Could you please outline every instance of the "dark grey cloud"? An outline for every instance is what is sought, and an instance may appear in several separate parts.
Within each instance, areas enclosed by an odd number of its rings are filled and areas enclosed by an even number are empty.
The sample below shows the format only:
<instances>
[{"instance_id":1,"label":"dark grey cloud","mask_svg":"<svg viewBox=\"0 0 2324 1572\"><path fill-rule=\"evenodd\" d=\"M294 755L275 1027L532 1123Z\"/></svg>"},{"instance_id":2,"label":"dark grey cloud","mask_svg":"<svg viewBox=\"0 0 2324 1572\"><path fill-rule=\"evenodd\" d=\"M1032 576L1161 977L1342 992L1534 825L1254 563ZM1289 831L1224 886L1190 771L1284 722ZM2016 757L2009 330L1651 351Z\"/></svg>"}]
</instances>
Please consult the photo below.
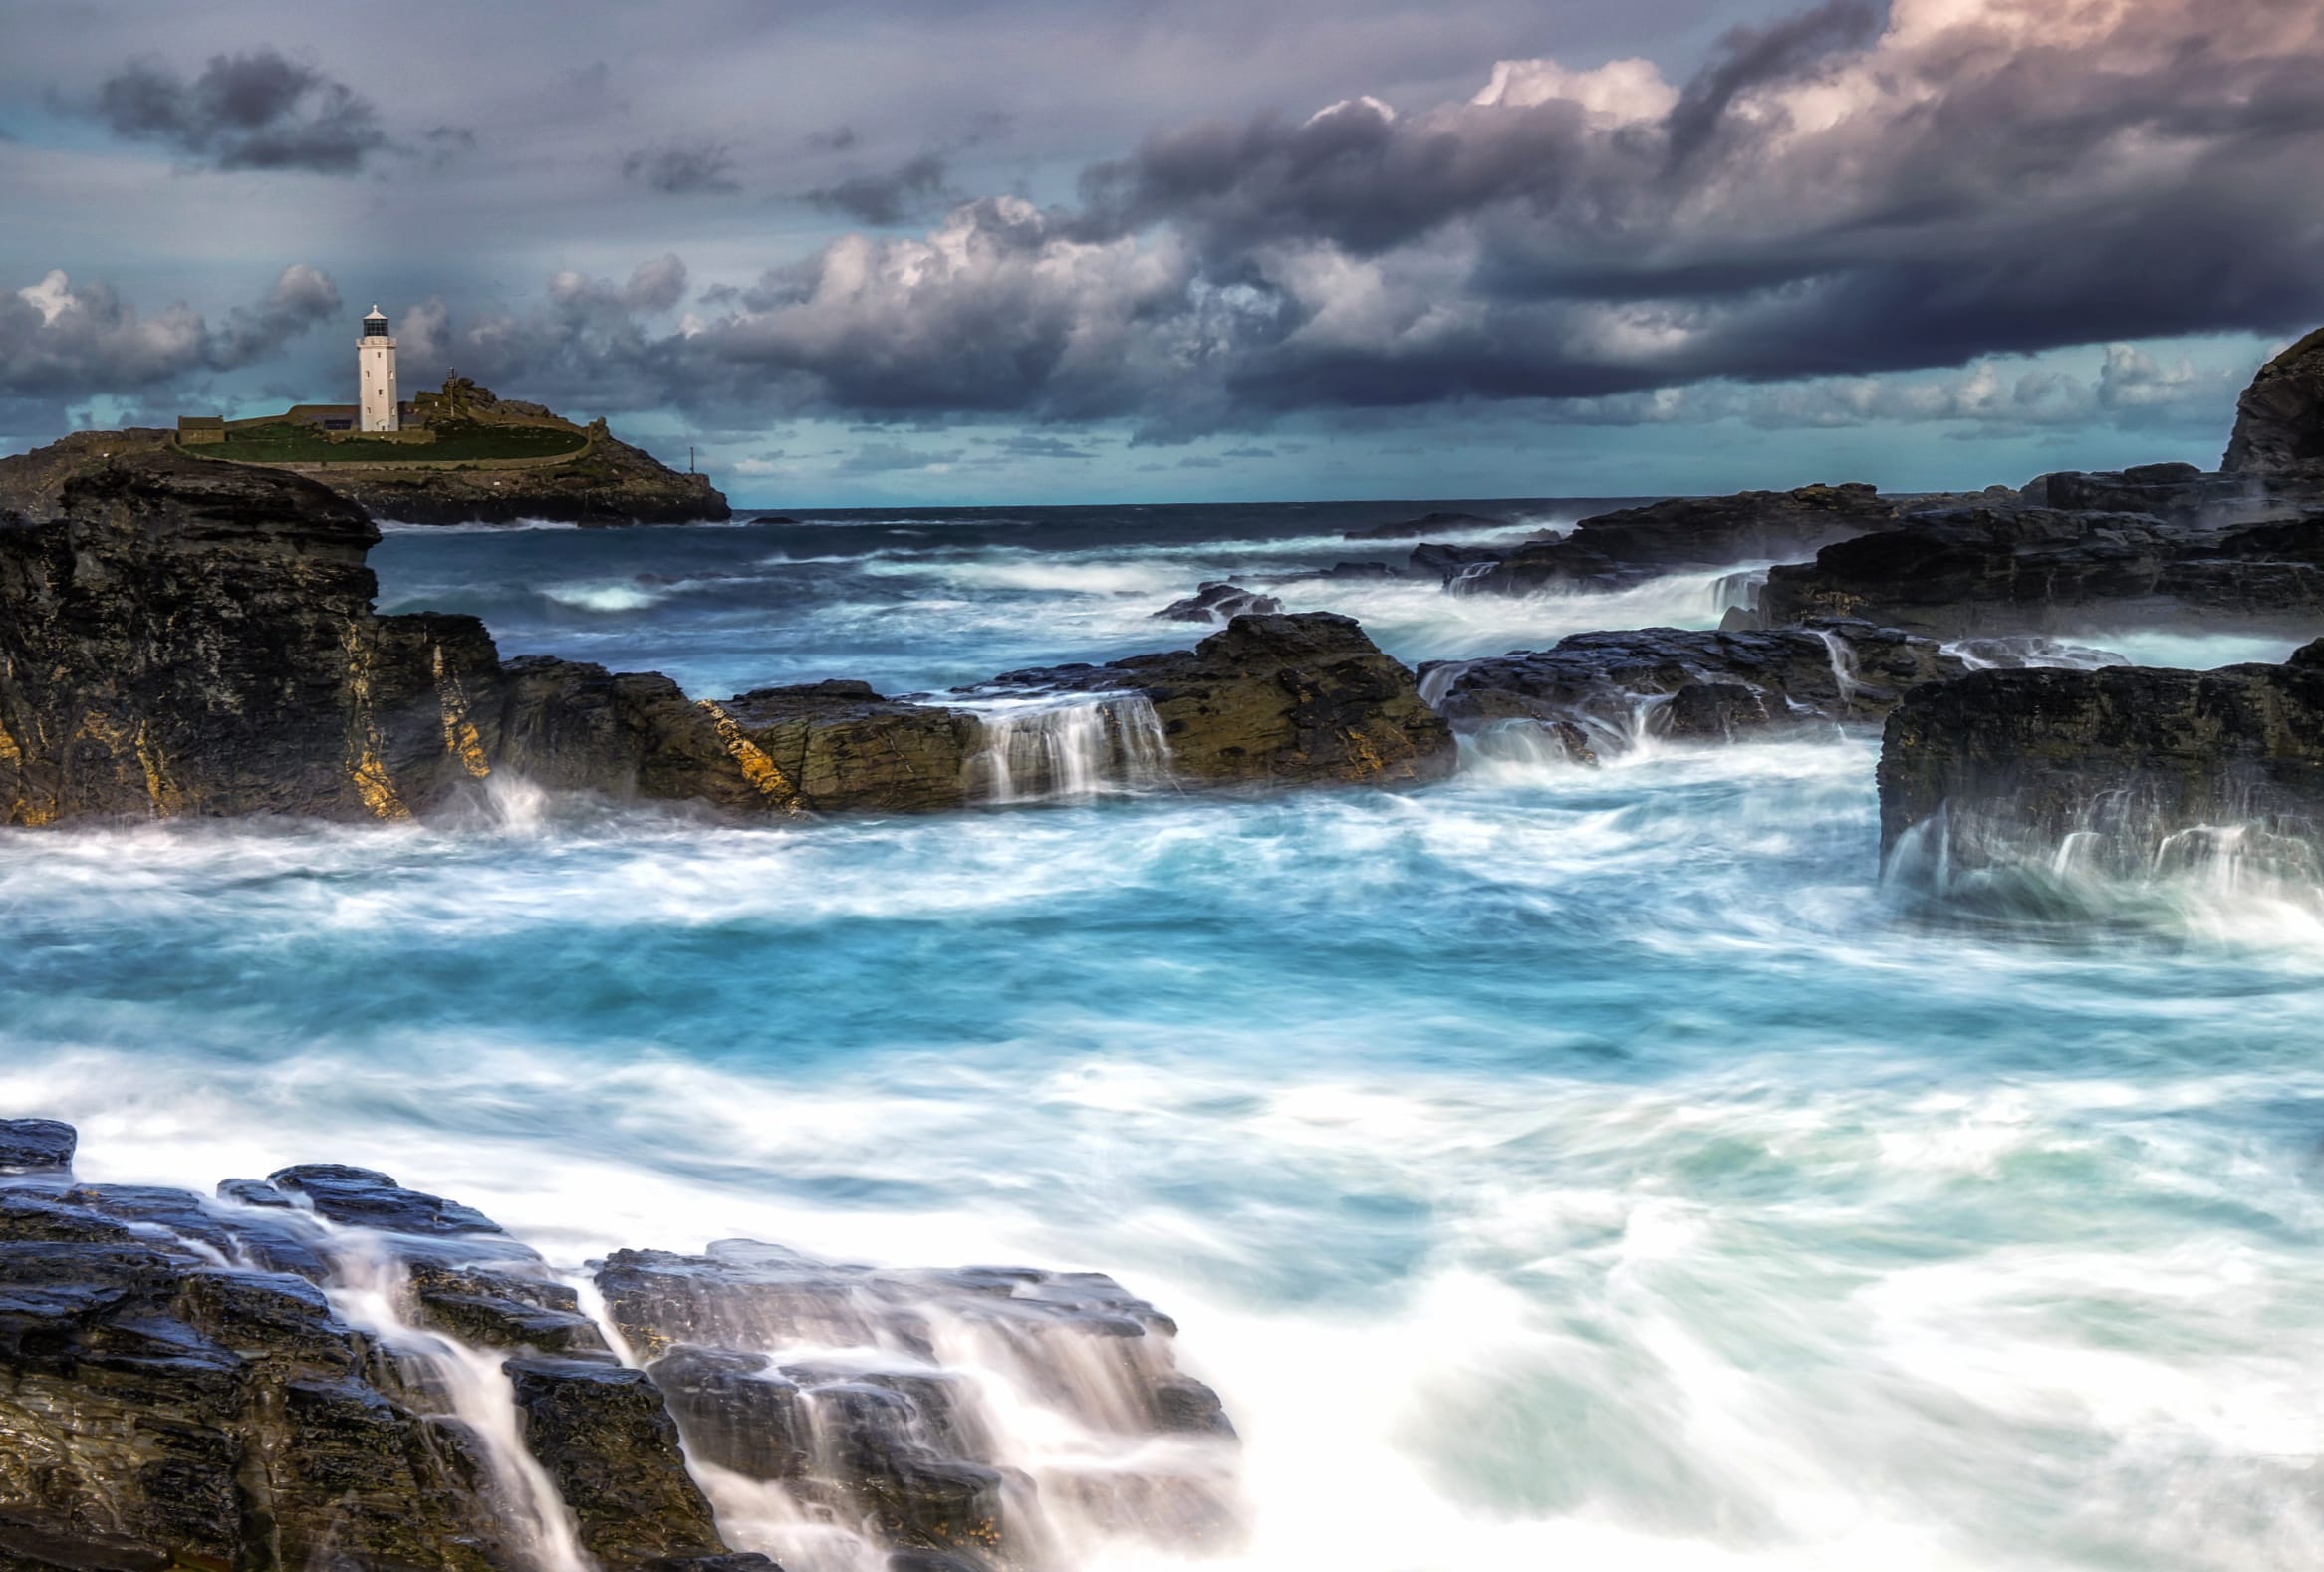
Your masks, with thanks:
<instances>
[{"instance_id":1,"label":"dark grey cloud","mask_svg":"<svg viewBox=\"0 0 2324 1572\"><path fill-rule=\"evenodd\" d=\"M1733 29L1686 74L1624 58L1583 71L1549 60L1473 58L1463 88L1372 97L1167 125L1085 174L1066 202L952 190L1005 185L1016 171L941 130L981 124L952 104L905 131L921 156L872 171L861 139L819 109L778 143L813 168L803 199L884 233L851 233L748 277L733 265L740 203L703 204L705 240L726 276L697 291L674 254L620 282L568 273L516 310L430 305L398 320L405 342L531 395L614 412L672 404L708 427L796 412L930 427L964 419L1123 420L1149 442L1265 426L1320 411L1346 426L1380 412L1497 400L1555 400L1577 420L1654 421L1676 388L1746 419L1811 426L1890 416L1889 407L1827 391L1805 400L1709 392L1967 365L1981 357L2180 334L2290 331L2324 315L2324 6L2282 0L1893 0L1883 15L1837 0ZM642 189L629 210L637 255L661 251L672 205L643 193L732 179L723 144L643 143L634 131L573 155L600 186L615 160ZM2186 396L2123 370L2112 384L1931 405L1940 419L2130 419Z\"/></svg>"},{"instance_id":2,"label":"dark grey cloud","mask_svg":"<svg viewBox=\"0 0 2324 1572\"><path fill-rule=\"evenodd\" d=\"M884 172L856 175L803 193L803 200L822 210L838 213L865 224L886 227L923 216L951 195L946 184L946 163L941 155L924 152Z\"/></svg>"},{"instance_id":3,"label":"dark grey cloud","mask_svg":"<svg viewBox=\"0 0 2324 1572\"><path fill-rule=\"evenodd\" d=\"M705 139L676 141L632 151L625 156L622 167L625 178L642 183L650 190L669 195L738 193L742 187L732 174L735 160L730 144Z\"/></svg>"},{"instance_id":4,"label":"dark grey cloud","mask_svg":"<svg viewBox=\"0 0 2324 1572\"><path fill-rule=\"evenodd\" d=\"M122 137L161 143L225 169L300 169L333 174L355 173L389 141L373 105L346 84L264 46L245 53L213 56L199 75L189 80L155 61L135 61L101 84L90 107L94 114Z\"/></svg>"},{"instance_id":5,"label":"dark grey cloud","mask_svg":"<svg viewBox=\"0 0 2324 1572\"><path fill-rule=\"evenodd\" d=\"M273 358L313 325L342 311L340 295L328 275L299 263L285 269L267 294L252 306L234 309L218 327L182 304L146 316L100 280L76 285L63 270L52 270L38 284L0 293L0 397L61 402L103 394L130 394L175 384L194 374L234 371Z\"/></svg>"},{"instance_id":6,"label":"dark grey cloud","mask_svg":"<svg viewBox=\"0 0 2324 1572\"><path fill-rule=\"evenodd\" d=\"M1688 84L1666 122L1667 153L1674 164L1691 157L1727 124L1733 107L1751 88L1788 81L1810 72L1843 50L1860 47L1878 31L1881 15L1865 0L1829 0L1809 11L1762 26L1743 25L1724 34L1712 58Z\"/></svg>"}]
</instances>

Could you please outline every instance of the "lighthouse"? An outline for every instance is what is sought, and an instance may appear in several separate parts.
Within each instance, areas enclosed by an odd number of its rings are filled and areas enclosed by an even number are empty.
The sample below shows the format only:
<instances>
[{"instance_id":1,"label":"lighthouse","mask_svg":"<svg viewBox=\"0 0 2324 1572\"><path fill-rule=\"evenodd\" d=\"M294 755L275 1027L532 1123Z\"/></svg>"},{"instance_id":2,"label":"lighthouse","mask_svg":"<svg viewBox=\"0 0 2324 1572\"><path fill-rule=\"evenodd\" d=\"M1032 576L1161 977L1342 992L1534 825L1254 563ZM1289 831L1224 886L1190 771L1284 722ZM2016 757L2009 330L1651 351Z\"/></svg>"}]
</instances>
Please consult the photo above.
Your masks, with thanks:
<instances>
[{"instance_id":1,"label":"lighthouse","mask_svg":"<svg viewBox=\"0 0 2324 1572\"><path fill-rule=\"evenodd\" d=\"M359 347L360 417L358 429L364 432L393 432L399 429L395 356L396 342L388 333L388 321L376 305L363 321Z\"/></svg>"}]
</instances>

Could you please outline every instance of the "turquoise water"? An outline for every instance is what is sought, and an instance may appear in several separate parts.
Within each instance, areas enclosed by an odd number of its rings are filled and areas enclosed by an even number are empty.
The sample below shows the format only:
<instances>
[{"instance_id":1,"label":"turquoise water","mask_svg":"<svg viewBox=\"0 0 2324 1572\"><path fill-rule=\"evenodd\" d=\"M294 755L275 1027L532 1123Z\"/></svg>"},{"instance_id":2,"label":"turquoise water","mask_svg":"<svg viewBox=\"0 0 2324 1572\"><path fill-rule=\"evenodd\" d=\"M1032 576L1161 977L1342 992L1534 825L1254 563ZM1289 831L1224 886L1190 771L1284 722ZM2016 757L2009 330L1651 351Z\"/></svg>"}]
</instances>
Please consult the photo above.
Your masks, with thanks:
<instances>
[{"instance_id":1,"label":"turquoise water","mask_svg":"<svg viewBox=\"0 0 2324 1572\"><path fill-rule=\"evenodd\" d=\"M568 1264L620 1242L689 1248L735 1233L902 1264L1008 1259L1109 1270L1179 1317L1183 1361L1219 1388L1248 1441L1249 1567L2293 1567L2324 1554L2324 920L2305 893L2217 883L2089 893L2079 916L2024 922L1937 911L1877 880L1872 738L1841 735L1712 751L1649 750L1596 771L1480 760L1431 790L1247 799L1147 795L1075 807L763 829L551 799L504 779L462 816L416 828L181 827L0 836L0 1107L78 1122L89 1177L200 1183L316 1158L370 1164L478 1204ZM569 585L635 583L673 532L395 535L381 554L385 601L405 606L464 583L512 652L555 647L635 665L682 649L698 690L813 674L815 629L851 627L895 687L1194 637L1144 615L1225 561L1353 554L1238 522L1230 539L962 545L937 561L831 551L803 587L749 528L689 536L702 584L583 612ZM1461 601L1394 584L1352 598L1403 655L1479 654L1549 640L1604 607ZM1686 579L1626 600L1709 622L1707 583ZM1123 1545L1091 1566L1178 1564Z\"/></svg>"}]
</instances>

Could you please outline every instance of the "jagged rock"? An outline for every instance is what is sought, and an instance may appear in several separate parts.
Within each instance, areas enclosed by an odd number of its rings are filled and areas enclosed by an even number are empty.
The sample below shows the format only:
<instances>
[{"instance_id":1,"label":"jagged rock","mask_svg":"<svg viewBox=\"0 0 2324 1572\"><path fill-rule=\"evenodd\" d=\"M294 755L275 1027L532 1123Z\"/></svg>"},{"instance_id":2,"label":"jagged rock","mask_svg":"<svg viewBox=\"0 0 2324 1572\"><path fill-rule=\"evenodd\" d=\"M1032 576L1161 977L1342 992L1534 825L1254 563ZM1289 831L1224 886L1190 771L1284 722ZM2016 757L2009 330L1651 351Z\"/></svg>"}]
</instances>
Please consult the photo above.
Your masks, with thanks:
<instances>
[{"instance_id":1,"label":"jagged rock","mask_svg":"<svg viewBox=\"0 0 2324 1572\"><path fill-rule=\"evenodd\" d=\"M1105 666L1073 666L1012 672L995 679L992 686L1143 694L1151 703L1169 747L1169 776L1180 783L1214 785L1410 784L1439 779L1451 772L1457 757L1447 728L1419 695L1412 672L1378 650L1354 620L1328 613L1239 617L1189 651L1129 657Z\"/></svg>"},{"instance_id":2,"label":"jagged rock","mask_svg":"<svg viewBox=\"0 0 2324 1572\"><path fill-rule=\"evenodd\" d=\"M1464 546L1444 543L1424 542L1414 548L1407 562L1416 574L1436 576L1448 586L1497 565L1508 556L1507 549L1484 546Z\"/></svg>"},{"instance_id":3,"label":"jagged rock","mask_svg":"<svg viewBox=\"0 0 2324 1572\"><path fill-rule=\"evenodd\" d=\"M219 1182L214 1191L218 1198L247 1206L270 1208L294 1208L296 1204L289 1196L266 1181L240 1179L230 1179Z\"/></svg>"},{"instance_id":4,"label":"jagged rock","mask_svg":"<svg viewBox=\"0 0 2324 1572\"><path fill-rule=\"evenodd\" d=\"M1236 1517L1232 1432L1212 1392L1174 1367L1171 1321L1104 1276L1010 1268L900 1272L836 1265L768 1246L729 1242L700 1257L618 1251L599 1273L609 1308L650 1368L628 1368L577 1337L552 1350L541 1327L570 1330L578 1301L523 1244L469 1225L482 1215L364 1170L308 1165L273 1185L228 1180L220 1200L151 1186L77 1185L50 1170L0 1185L0 1567L54 1569L363 1567L498 1572L539 1564L539 1525L569 1515L582 1551L605 1572L781 1572L768 1557L728 1549L688 1463L764 1482L907 1566L1024 1566L1054 1535L1039 1519L1045 1494L1087 1523L1180 1547L1231 1532ZM1007 1412L1032 1403L1085 1428L1094 1462L1045 1465L1037 1482L1001 1461L983 1396L995 1378L1019 1388ZM450 1417L461 1383L505 1378L519 1424L513 1441ZM422 1233L346 1234L286 1200L309 1195L356 1223L409 1222ZM370 1320L381 1289L400 1286L399 1315L359 1331L333 1308L336 1293ZM939 1364L939 1350L963 1338L984 1351L974 1380ZM548 1476L546 1494L508 1452L518 1442ZM731 1348L676 1341L680 1332L716 1336ZM446 1352L436 1331L469 1345Z\"/></svg>"},{"instance_id":5,"label":"jagged rock","mask_svg":"<svg viewBox=\"0 0 2324 1572\"><path fill-rule=\"evenodd\" d=\"M1978 507L1916 515L1900 527L1827 546L1810 562L1771 569L1754 612L1728 614L1730 626L1778 626L1817 616L1861 617L1937 635L2050 632L2195 623L2307 627L2324 607L2324 526L2294 521L2201 530L2170 525L2149 514Z\"/></svg>"},{"instance_id":6,"label":"jagged rock","mask_svg":"<svg viewBox=\"0 0 2324 1572\"><path fill-rule=\"evenodd\" d=\"M2230 839L2249 857L2288 862L2309 879L2324 876L2316 851L2324 808L2324 640L2304 647L2282 665L2250 664L2203 672L2113 666L2093 670L1987 670L1913 690L1888 721L1879 770L1884 851L1893 853L1916 831L1940 843L1920 850L1957 873L1995 865L2049 865L2073 835L2080 865L2118 872L2148 872Z\"/></svg>"},{"instance_id":7,"label":"jagged rock","mask_svg":"<svg viewBox=\"0 0 2324 1572\"><path fill-rule=\"evenodd\" d=\"M2169 522L2217 526L2264 517L2271 505L2264 488L2248 477L2205 472L2186 463L2159 463L2113 472L2059 472L2040 476L2022 488L2018 498L2031 507L2109 513L2146 513Z\"/></svg>"},{"instance_id":8,"label":"jagged rock","mask_svg":"<svg viewBox=\"0 0 2324 1572\"><path fill-rule=\"evenodd\" d=\"M2239 397L2234 428L2220 467L2226 474L2274 482L2324 484L2324 328L2299 340L2264 366Z\"/></svg>"},{"instance_id":9,"label":"jagged rock","mask_svg":"<svg viewBox=\"0 0 2324 1572\"><path fill-rule=\"evenodd\" d=\"M1477 568L1475 558L1458 565L1446 580L1466 593L1529 594L1556 587L1614 589L1670 572L1712 569L1752 559L1794 559L1836 541L1895 526L1902 506L1866 484L1806 486L1789 492L1748 492L1726 497L1675 499L1584 519L1568 535L1531 541L1503 554L1493 566Z\"/></svg>"},{"instance_id":10,"label":"jagged rock","mask_svg":"<svg viewBox=\"0 0 2324 1572\"><path fill-rule=\"evenodd\" d=\"M807 1473L811 1459L812 1435L800 1385L775 1370L772 1356L678 1343L646 1367L680 1429L688 1456L758 1480L796 1479Z\"/></svg>"},{"instance_id":11,"label":"jagged rock","mask_svg":"<svg viewBox=\"0 0 2324 1572\"><path fill-rule=\"evenodd\" d=\"M0 464L0 823L37 825L72 819L291 813L330 818L403 818L457 799L498 768L550 787L707 805L741 815L953 808L978 799L979 757L996 733L969 705L887 699L860 682L759 689L725 703L688 700L667 677L545 658L503 662L481 624L466 616L374 616L375 580L363 561L378 532L357 507L295 475L193 459L167 448L125 440L120 451L78 438ZM1450 768L1450 741L1412 693L1410 675L1344 619L1245 617L1194 650L1078 671L1092 688L1152 695L1165 715L1172 777L1187 785L1428 780Z\"/></svg>"},{"instance_id":12,"label":"jagged rock","mask_svg":"<svg viewBox=\"0 0 2324 1572\"><path fill-rule=\"evenodd\" d=\"M667 1394L690 1454L754 1479L768 1480L848 1521L870 1521L882 1545L965 1556L971 1566L1021 1559L1033 1526L1017 1520L1044 1499L1111 1501L1126 1531L1197 1523L1219 1532L1236 1514L1222 1459L1230 1455L1233 1435L1213 1392L1175 1369L1170 1320L1106 1277L1009 1268L901 1272L835 1263L748 1241L725 1241L699 1257L627 1250L606 1258L597 1278L609 1314ZM943 1367L941 1350L967 1342L984 1350L984 1381L1005 1377L1019 1401L1043 1405L1119 1449L1113 1465L1045 1470L1033 1490L996 1453L979 1387ZM814 1359L781 1359L784 1349L817 1349ZM1172 1437L1191 1452L1153 1451Z\"/></svg>"},{"instance_id":13,"label":"jagged rock","mask_svg":"<svg viewBox=\"0 0 2324 1572\"><path fill-rule=\"evenodd\" d=\"M1546 726L1570 757L1589 763L1603 750L1625 748L1643 733L1685 739L1721 739L1804 724L1879 719L1914 685L1963 673L1968 666L1931 641L1865 622L1825 619L1809 626L1761 632L1657 630L1573 635L1546 652L1522 652L1495 658L1431 663L1421 667L1422 688L1458 730L1475 733L1512 722Z\"/></svg>"},{"instance_id":14,"label":"jagged rock","mask_svg":"<svg viewBox=\"0 0 2324 1572\"><path fill-rule=\"evenodd\" d=\"M366 1381L359 1341L309 1280L286 1273L221 1268L155 1225L123 1223L73 1199L9 1192L0 1225L0 1561L33 1567L426 1566L485 1572L497 1563L499 1530L485 1505L479 1456L462 1426L414 1413ZM104 1188L70 1193L102 1205Z\"/></svg>"},{"instance_id":15,"label":"jagged rock","mask_svg":"<svg viewBox=\"0 0 2324 1572\"><path fill-rule=\"evenodd\" d=\"M701 1491L687 1472L676 1429L646 1372L605 1363L533 1356L509 1360L504 1367L513 1382L526 1446L548 1471L577 1521L582 1547L612 1572L669 1559L719 1556L727 1553Z\"/></svg>"},{"instance_id":16,"label":"jagged rock","mask_svg":"<svg viewBox=\"0 0 2324 1572\"><path fill-rule=\"evenodd\" d=\"M41 1119L0 1119L0 1175L70 1172L78 1137L74 1127L60 1121Z\"/></svg>"},{"instance_id":17,"label":"jagged rock","mask_svg":"<svg viewBox=\"0 0 2324 1572\"><path fill-rule=\"evenodd\" d=\"M1433 532L1463 531L1504 527L1510 522L1504 517L1438 510L1410 520L1389 522L1363 529L1346 531L1344 538L1351 540L1386 540L1419 538Z\"/></svg>"},{"instance_id":18,"label":"jagged rock","mask_svg":"<svg viewBox=\"0 0 2324 1572\"><path fill-rule=\"evenodd\" d=\"M612 1359L597 1323L581 1311L574 1289L529 1269L530 1261L455 1261L405 1252L406 1284L413 1301L412 1319L472 1344L578 1358Z\"/></svg>"},{"instance_id":19,"label":"jagged rock","mask_svg":"<svg viewBox=\"0 0 2324 1572\"><path fill-rule=\"evenodd\" d=\"M472 1208L445 1198L401 1187L390 1176L373 1170L330 1164L293 1165L269 1175L269 1181L279 1190L305 1199L316 1213L335 1222L420 1236L502 1232L498 1224Z\"/></svg>"},{"instance_id":20,"label":"jagged rock","mask_svg":"<svg viewBox=\"0 0 2324 1572\"><path fill-rule=\"evenodd\" d=\"M1223 626L1235 616L1250 614L1273 614L1282 612L1282 603L1274 597L1247 590L1228 582L1208 582L1199 586L1196 594L1178 601L1154 614L1154 618Z\"/></svg>"},{"instance_id":21,"label":"jagged rock","mask_svg":"<svg viewBox=\"0 0 2324 1572\"><path fill-rule=\"evenodd\" d=\"M1313 576L1332 581L1388 580L1402 577L1400 571L1390 563L1377 561L1339 561ZM1453 550L1458 548L1438 548L1445 550ZM1280 610L1277 606L1268 610Z\"/></svg>"},{"instance_id":22,"label":"jagged rock","mask_svg":"<svg viewBox=\"0 0 2324 1572\"><path fill-rule=\"evenodd\" d=\"M959 808L972 800L966 771L983 738L976 718L967 711L886 697L862 681L836 680L811 684L755 689L718 706L744 741L762 757L797 806L824 811L863 809L920 811Z\"/></svg>"}]
</instances>

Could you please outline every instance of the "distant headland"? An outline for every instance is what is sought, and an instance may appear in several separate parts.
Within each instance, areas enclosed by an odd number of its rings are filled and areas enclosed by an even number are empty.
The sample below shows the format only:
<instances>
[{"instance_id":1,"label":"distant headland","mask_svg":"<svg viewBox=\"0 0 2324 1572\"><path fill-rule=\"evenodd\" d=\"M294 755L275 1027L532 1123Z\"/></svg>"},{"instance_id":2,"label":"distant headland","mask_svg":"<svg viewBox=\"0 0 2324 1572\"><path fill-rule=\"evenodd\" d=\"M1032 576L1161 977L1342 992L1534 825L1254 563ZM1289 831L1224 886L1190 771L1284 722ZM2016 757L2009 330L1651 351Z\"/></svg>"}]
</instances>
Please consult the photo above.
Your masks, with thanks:
<instances>
[{"instance_id":1,"label":"distant headland","mask_svg":"<svg viewBox=\"0 0 2324 1572\"><path fill-rule=\"evenodd\" d=\"M360 503L380 519L406 523L447 524L535 519L588 524L670 523L724 520L731 515L726 499L703 474L673 471L643 450L612 437L602 417L582 426L537 403L505 398L452 370L439 388L399 398L395 341L377 306L365 319L358 343L359 399L353 403L299 403L275 414L233 419L181 415L174 431L119 432L131 445L168 443L196 457L296 472Z\"/></svg>"}]
</instances>

